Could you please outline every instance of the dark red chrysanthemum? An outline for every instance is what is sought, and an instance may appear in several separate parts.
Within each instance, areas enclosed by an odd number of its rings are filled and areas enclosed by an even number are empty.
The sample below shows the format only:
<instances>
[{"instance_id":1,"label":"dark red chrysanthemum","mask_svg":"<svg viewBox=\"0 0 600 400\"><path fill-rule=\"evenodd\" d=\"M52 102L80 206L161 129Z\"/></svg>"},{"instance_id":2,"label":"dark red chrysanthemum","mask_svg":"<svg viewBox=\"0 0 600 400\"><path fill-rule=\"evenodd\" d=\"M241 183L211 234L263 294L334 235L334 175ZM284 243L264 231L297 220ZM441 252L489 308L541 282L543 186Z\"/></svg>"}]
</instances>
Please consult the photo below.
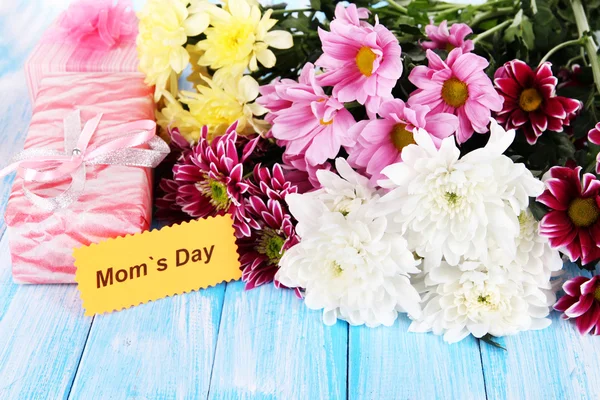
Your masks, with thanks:
<instances>
[{"instance_id":1,"label":"dark red chrysanthemum","mask_svg":"<svg viewBox=\"0 0 600 400\"><path fill-rule=\"evenodd\" d=\"M534 71L525 62L518 60L514 60L507 63L496 71L494 81L498 93L504 97L503 110L497 113L496 118L506 129L522 129L529 143L534 145L540 135L547 130L562 132L564 126L568 126L581 107L581 103L577 100L556 95L557 78L553 76L550 63L544 63Z\"/></svg>"},{"instance_id":2,"label":"dark red chrysanthemum","mask_svg":"<svg viewBox=\"0 0 600 400\"><path fill-rule=\"evenodd\" d=\"M182 207L177 202L177 193L181 183L171 179L162 179L159 184L159 194L155 199L156 212L155 216L157 220L160 220L168 224L179 223L184 221L188 221L192 218L188 214L182 211Z\"/></svg>"},{"instance_id":3,"label":"dark red chrysanthemum","mask_svg":"<svg viewBox=\"0 0 600 400\"><path fill-rule=\"evenodd\" d=\"M583 70L579 64L575 64L570 68L561 68L557 74L561 81L557 86L560 90L562 88L573 87L580 87L586 85L581 81Z\"/></svg>"},{"instance_id":4,"label":"dark red chrysanthemum","mask_svg":"<svg viewBox=\"0 0 600 400\"><path fill-rule=\"evenodd\" d=\"M551 246L568 255L571 261L581 260L584 265L594 261L600 259L600 182L591 174L587 173L581 178L581 168L554 167L550 169L550 178L545 181L547 188L537 199L551 210L544 216L540 223L540 234L548 238Z\"/></svg>"},{"instance_id":5,"label":"dark red chrysanthemum","mask_svg":"<svg viewBox=\"0 0 600 400\"><path fill-rule=\"evenodd\" d=\"M297 243L299 239L295 233L294 222L284 200L289 193L297 193L297 187L285 179L281 165L275 164L272 169L256 165L249 181L249 196L245 201L245 212L258 228L252 227L250 236L236 239L243 274L242 278L246 285L246 290L274 281L274 277L279 267L279 262L284 252ZM275 286L280 288L279 282L275 281Z\"/></svg>"},{"instance_id":6,"label":"dark red chrysanthemum","mask_svg":"<svg viewBox=\"0 0 600 400\"><path fill-rule=\"evenodd\" d=\"M592 143L597 144L595 145L600 145L600 123L597 123L594 128L591 129L588 133L588 140ZM600 175L600 153L598 153L596 157L596 173Z\"/></svg>"},{"instance_id":7,"label":"dark red chrysanthemum","mask_svg":"<svg viewBox=\"0 0 600 400\"><path fill-rule=\"evenodd\" d=\"M582 336L589 333L596 335L600 335L600 276L595 276L591 278L579 276L564 283L563 288L565 295L554 305L554 309L563 313L563 319L575 319L577 329Z\"/></svg>"}]
</instances>

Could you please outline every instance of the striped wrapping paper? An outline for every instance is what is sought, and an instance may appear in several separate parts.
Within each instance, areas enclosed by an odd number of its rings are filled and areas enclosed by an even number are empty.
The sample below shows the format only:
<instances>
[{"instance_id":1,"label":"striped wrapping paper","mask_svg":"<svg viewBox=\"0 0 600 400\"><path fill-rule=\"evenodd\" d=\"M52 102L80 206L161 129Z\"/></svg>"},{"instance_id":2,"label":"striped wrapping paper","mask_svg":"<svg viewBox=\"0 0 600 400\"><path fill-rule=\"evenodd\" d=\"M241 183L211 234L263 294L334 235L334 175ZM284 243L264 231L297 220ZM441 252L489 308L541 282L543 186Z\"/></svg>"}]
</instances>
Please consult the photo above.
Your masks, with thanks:
<instances>
[{"instance_id":1,"label":"striped wrapping paper","mask_svg":"<svg viewBox=\"0 0 600 400\"><path fill-rule=\"evenodd\" d=\"M84 42L78 43L60 39L59 31L60 31L58 19L46 32L40 43L36 46L25 64L25 70L30 97L33 103L38 92L41 80L49 74L68 72L138 72L138 61L135 40L135 35L130 35L122 39L117 46L110 48L96 48L89 46Z\"/></svg>"},{"instance_id":2,"label":"striped wrapping paper","mask_svg":"<svg viewBox=\"0 0 600 400\"><path fill-rule=\"evenodd\" d=\"M73 283L75 270L72 254L74 248L121 235L137 233L149 228L151 217L152 195L152 170L147 168L110 165L86 166L87 178L84 191L77 201L66 208L50 213L33 206L23 193L21 179L17 176L13 185L5 216L12 262L14 280L19 283ZM41 82L24 148L64 149L63 118L76 108L80 109L83 123L99 113L104 113L101 122L92 140L92 144L125 133L116 131L112 127L118 124L143 119L154 119L153 89L144 85L143 78L131 73L79 73L71 74L50 75ZM56 196L68 186L69 178L62 181L32 186L36 193L45 196Z\"/></svg>"}]
</instances>

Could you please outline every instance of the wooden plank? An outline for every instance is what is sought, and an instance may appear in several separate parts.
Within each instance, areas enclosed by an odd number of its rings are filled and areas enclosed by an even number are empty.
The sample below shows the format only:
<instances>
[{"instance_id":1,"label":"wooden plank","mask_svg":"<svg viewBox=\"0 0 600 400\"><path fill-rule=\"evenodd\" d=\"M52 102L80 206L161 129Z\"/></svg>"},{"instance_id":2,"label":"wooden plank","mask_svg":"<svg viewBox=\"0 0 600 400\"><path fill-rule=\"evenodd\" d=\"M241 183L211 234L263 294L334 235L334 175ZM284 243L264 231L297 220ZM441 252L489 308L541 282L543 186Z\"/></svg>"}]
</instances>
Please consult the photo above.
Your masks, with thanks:
<instances>
[{"instance_id":1,"label":"wooden plank","mask_svg":"<svg viewBox=\"0 0 600 400\"><path fill-rule=\"evenodd\" d=\"M4 234L3 216L13 177L0 178L0 279L0 399L67 398L91 324L91 319L84 317L76 287L67 285L43 286L18 286L12 282L7 238ZM2 164L22 148L31 111L22 65L25 58L45 27L66 2L59 0L50 4L39 1L23 2L4 2L0 8L0 90L0 158Z\"/></svg>"},{"instance_id":2,"label":"wooden plank","mask_svg":"<svg viewBox=\"0 0 600 400\"><path fill-rule=\"evenodd\" d=\"M225 283L212 288L156 301L111 314L96 316L70 396L74 399L140 399L203 398L207 396L225 289Z\"/></svg>"},{"instance_id":3,"label":"wooden plank","mask_svg":"<svg viewBox=\"0 0 600 400\"><path fill-rule=\"evenodd\" d=\"M561 320L559 312L552 312L552 326L544 330L526 332L513 336L506 337L501 340L507 351L481 344L481 352L488 397L489 400L504 399L600 399L600 354L598 350L600 342L598 337L579 335L573 323ZM571 276L575 275L575 269L571 266L567 269Z\"/></svg>"},{"instance_id":4,"label":"wooden plank","mask_svg":"<svg viewBox=\"0 0 600 400\"><path fill-rule=\"evenodd\" d=\"M71 0L55 0L51 2L45 2L41 0L3 2L0 6L0 94L0 159L0 169L15 154L22 149L31 115L31 107L23 67L26 58L45 30L59 12L67 7ZM4 210L15 174L0 179L0 238L5 229L4 218Z\"/></svg>"},{"instance_id":5,"label":"wooden plank","mask_svg":"<svg viewBox=\"0 0 600 400\"><path fill-rule=\"evenodd\" d=\"M0 2L0 75L13 71L20 70L29 53L47 27L59 13L66 8L72 0L54 0L50 1L38 0L14 0ZM3 97L10 97L10 93L3 92Z\"/></svg>"},{"instance_id":6,"label":"wooden plank","mask_svg":"<svg viewBox=\"0 0 600 400\"><path fill-rule=\"evenodd\" d=\"M0 96L0 170L8 161L13 155L22 150L31 114L31 105L29 100L23 71L7 72L6 74L0 76L0 93L8 93L8 96ZM0 179L0 238L5 229L4 216L4 210L9 196L14 174Z\"/></svg>"},{"instance_id":7,"label":"wooden plank","mask_svg":"<svg viewBox=\"0 0 600 400\"><path fill-rule=\"evenodd\" d=\"M450 345L444 342L441 337L431 334L411 333L407 332L410 320L402 315L392 327L369 328L365 327L350 327L349 352L349 374L348 391L350 400L395 398L393 399L486 399L485 390L478 344L477 340L470 337L456 344Z\"/></svg>"},{"instance_id":8,"label":"wooden plank","mask_svg":"<svg viewBox=\"0 0 600 400\"><path fill-rule=\"evenodd\" d=\"M338 322L334 327L324 326L320 312L310 310L289 290L279 290L270 285L244 292L242 281L228 284L211 382L209 399L325 399L329 400L346 399L347 345L347 323Z\"/></svg>"},{"instance_id":9,"label":"wooden plank","mask_svg":"<svg viewBox=\"0 0 600 400\"><path fill-rule=\"evenodd\" d=\"M78 293L73 285L58 285L20 286L12 283L7 238L0 240L0 399L54 399L67 398L91 324L91 319L84 317Z\"/></svg>"}]
</instances>

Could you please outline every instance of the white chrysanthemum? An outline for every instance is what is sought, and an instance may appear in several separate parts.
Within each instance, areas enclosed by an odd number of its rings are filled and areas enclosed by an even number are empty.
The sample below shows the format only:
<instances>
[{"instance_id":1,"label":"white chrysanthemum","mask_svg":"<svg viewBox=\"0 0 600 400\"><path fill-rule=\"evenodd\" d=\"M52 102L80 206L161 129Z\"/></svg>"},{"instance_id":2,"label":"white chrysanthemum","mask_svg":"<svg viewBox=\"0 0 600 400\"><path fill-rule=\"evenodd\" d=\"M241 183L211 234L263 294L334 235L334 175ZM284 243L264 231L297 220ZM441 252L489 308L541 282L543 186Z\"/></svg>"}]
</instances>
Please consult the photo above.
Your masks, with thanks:
<instances>
[{"instance_id":1,"label":"white chrysanthemum","mask_svg":"<svg viewBox=\"0 0 600 400\"><path fill-rule=\"evenodd\" d=\"M337 174L328 170L317 170L317 178L322 186L320 189L306 194L306 196L315 197L319 199L327 206L330 211L336 211L345 214L356 210L363 205L379 198L378 192L369 185L369 180L352 169L345 159L341 158L336 158L335 163Z\"/></svg>"},{"instance_id":2,"label":"white chrysanthemum","mask_svg":"<svg viewBox=\"0 0 600 400\"><path fill-rule=\"evenodd\" d=\"M457 266L452 266L443 261L439 266L433 268L425 275L423 284L426 292L423 301L423 311L421 317L414 320L409 328L411 332L432 332L438 335L444 335L444 340L451 343L459 341L471 334L479 339L487 334L494 336L505 336L528 330L545 328L551 323L547 317L555 298L552 292L541 289L534 285L515 280L506 270L489 257L487 265L477 261L463 261Z\"/></svg>"},{"instance_id":3,"label":"white chrysanthemum","mask_svg":"<svg viewBox=\"0 0 600 400\"><path fill-rule=\"evenodd\" d=\"M503 154L514 138L514 131L506 132L492 119L490 139L485 147L475 150L460 158L460 152L452 137L445 139L438 151L428 134L420 128L413 134L417 144L407 146L403 149L402 162L388 166L382 172L390 179L380 181L381 186L392 190L382 198L378 207L378 214L389 214L393 221L400 224L410 245L418 254L426 259L426 267L439 265L443 257L450 265L457 265L461 257L486 260L489 239L497 243L501 249L512 256L516 254L515 240L520 231L518 216L528 205L529 198L540 194L544 187L522 164L516 164Z\"/></svg>"},{"instance_id":4,"label":"white chrysanthemum","mask_svg":"<svg viewBox=\"0 0 600 400\"><path fill-rule=\"evenodd\" d=\"M516 256L508 260L508 265L507 269L513 274L522 273L522 281L537 285L542 289L551 289L550 279L563 268L563 262L558 251L550 248L547 238L540 236L538 229L539 224L534 217L530 210L526 209L519 216L520 232L516 239Z\"/></svg>"},{"instance_id":5,"label":"white chrysanthemum","mask_svg":"<svg viewBox=\"0 0 600 400\"><path fill-rule=\"evenodd\" d=\"M365 324L370 327L393 324L399 312L408 312L413 318L420 315L420 298L415 288L411 285L408 274L420 272L416 267L419 263L408 249L406 241L399 234L387 232L387 219L383 217L371 217L369 211L373 202L369 202L369 196L362 197L348 192L349 184L354 188L360 179L354 171L348 170L345 161L338 161L338 168L348 180L344 183L342 178L320 173L321 184L327 184L326 189L308 194L291 194L285 197L291 212L298 221L296 229L301 241L283 254L275 279L289 287L304 288L305 302L310 309L323 309L323 319L326 324L334 324L338 318L355 325ZM347 197L355 200L343 201Z\"/></svg>"}]
</instances>

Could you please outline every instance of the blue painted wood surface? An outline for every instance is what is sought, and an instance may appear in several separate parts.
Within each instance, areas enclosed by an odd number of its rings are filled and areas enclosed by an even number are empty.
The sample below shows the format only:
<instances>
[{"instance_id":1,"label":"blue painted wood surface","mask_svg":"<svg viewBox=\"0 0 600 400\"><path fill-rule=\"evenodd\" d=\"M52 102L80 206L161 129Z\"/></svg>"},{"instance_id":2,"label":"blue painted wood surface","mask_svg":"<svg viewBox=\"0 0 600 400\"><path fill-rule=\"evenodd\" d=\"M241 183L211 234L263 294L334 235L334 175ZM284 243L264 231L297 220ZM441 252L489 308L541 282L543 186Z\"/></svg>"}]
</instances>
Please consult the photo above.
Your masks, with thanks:
<instances>
[{"instance_id":1,"label":"blue painted wood surface","mask_svg":"<svg viewBox=\"0 0 600 400\"><path fill-rule=\"evenodd\" d=\"M347 323L340 322L330 328L321 322L321 313L307 309L291 290L279 290L271 286L248 292L244 291L242 281L228 284L225 297L209 399L213 400L230 399L345 399L347 382Z\"/></svg>"},{"instance_id":2,"label":"blue painted wood surface","mask_svg":"<svg viewBox=\"0 0 600 400\"><path fill-rule=\"evenodd\" d=\"M12 283L7 239L0 219L0 399L188 399L482 399L600 399L600 338L578 336L572 324L560 320L556 314L551 328L502 339L508 351L490 347L471 338L454 345L447 345L437 336L407 333L408 319L402 316L392 328L349 327L341 322L332 327L323 326L319 312L309 310L290 292L267 287L244 293L242 283L223 284L207 290L161 300L117 313L89 318L84 317L76 288L72 286L19 286ZM22 148L31 111L22 70L23 61L45 28L69 0L0 1L0 165ZM0 214L4 211L12 177L0 179Z\"/></svg>"}]
</instances>

